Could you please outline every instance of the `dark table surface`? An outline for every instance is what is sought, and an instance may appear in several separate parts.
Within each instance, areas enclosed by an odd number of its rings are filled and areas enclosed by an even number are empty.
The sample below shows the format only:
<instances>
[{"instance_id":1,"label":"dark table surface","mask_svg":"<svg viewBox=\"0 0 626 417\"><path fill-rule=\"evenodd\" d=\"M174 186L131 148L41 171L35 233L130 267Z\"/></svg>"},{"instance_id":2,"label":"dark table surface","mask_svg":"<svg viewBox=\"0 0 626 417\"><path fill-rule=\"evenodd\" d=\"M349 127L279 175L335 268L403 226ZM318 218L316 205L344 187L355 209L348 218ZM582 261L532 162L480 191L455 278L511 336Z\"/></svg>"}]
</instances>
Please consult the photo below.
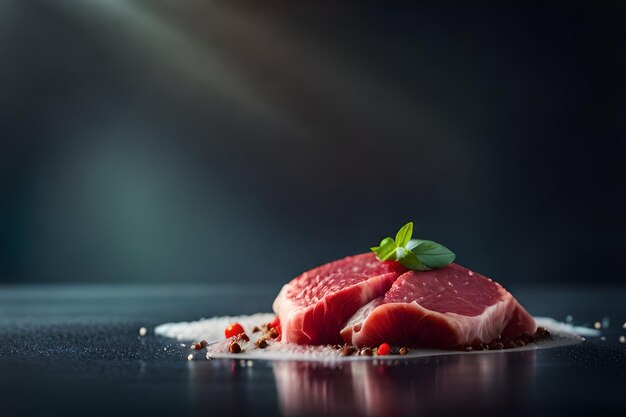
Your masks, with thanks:
<instances>
[{"instance_id":1,"label":"dark table surface","mask_svg":"<svg viewBox=\"0 0 626 417\"><path fill-rule=\"evenodd\" d=\"M215 315L244 314L269 310L277 288L258 286L65 286L0 286L0 397L2 415L124 416L241 415L421 415L450 416L499 414L514 415L626 415L626 345L618 339L626 333L626 288L522 288L512 291L534 315L551 316L563 321L570 314L575 323L589 326L608 317L609 324L600 337L590 338L578 345L537 351L448 356L425 358L395 364L349 363L332 366L311 363L271 362L256 361L251 364L228 360L205 360L199 354L194 361L187 361L189 349L172 340L154 336L153 327L163 322L191 320ZM138 329L144 325L149 331L146 337L138 337Z\"/></svg>"}]
</instances>

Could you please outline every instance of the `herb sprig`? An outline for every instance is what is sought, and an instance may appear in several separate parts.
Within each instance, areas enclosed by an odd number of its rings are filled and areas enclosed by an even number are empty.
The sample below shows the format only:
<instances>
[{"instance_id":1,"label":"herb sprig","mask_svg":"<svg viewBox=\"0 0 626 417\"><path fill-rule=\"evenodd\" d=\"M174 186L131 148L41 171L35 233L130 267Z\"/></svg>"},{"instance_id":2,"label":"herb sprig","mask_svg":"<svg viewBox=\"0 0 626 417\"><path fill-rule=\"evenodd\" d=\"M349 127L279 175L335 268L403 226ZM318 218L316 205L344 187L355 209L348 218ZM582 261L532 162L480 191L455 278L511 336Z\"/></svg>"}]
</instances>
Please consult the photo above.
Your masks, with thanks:
<instances>
[{"instance_id":1,"label":"herb sprig","mask_svg":"<svg viewBox=\"0 0 626 417\"><path fill-rule=\"evenodd\" d=\"M413 232L413 223L409 222L402 227L397 233L395 238L387 237L380 242L379 246L373 247L371 249L381 261L397 261L407 268L419 271L423 271L442 268L454 261L456 255L446 247L431 240L411 239Z\"/></svg>"}]
</instances>

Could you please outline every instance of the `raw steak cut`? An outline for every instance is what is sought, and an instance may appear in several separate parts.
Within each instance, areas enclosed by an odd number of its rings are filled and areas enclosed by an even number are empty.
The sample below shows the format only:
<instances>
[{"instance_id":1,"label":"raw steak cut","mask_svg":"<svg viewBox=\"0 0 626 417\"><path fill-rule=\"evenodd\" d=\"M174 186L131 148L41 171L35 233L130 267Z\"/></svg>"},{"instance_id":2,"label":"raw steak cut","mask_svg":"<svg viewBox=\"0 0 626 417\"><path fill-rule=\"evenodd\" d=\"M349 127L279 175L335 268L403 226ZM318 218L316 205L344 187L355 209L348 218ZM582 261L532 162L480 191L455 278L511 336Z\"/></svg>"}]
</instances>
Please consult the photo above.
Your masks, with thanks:
<instances>
[{"instance_id":1,"label":"raw steak cut","mask_svg":"<svg viewBox=\"0 0 626 417\"><path fill-rule=\"evenodd\" d=\"M361 346L376 346L383 342L398 346L413 346L437 348L452 348L474 343L488 343L499 338L512 338L527 332L534 334L536 325L531 315L499 284L481 275L456 264L451 264L443 268L430 271L409 271L399 277L384 295L363 306L347 323L340 333L346 342Z\"/></svg>"},{"instance_id":2,"label":"raw steak cut","mask_svg":"<svg viewBox=\"0 0 626 417\"><path fill-rule=\"evenodd\" d=\"M367 253L346 258L323 265L302 274L285 285L273 303L273 308L280 320L282 341L300 344L330 344L342 342L340 331L359 308L373 300L382 296L389 290L393 283L406 269L397 262L380 262L374 253Z\"/></svg>"}]
</instances>

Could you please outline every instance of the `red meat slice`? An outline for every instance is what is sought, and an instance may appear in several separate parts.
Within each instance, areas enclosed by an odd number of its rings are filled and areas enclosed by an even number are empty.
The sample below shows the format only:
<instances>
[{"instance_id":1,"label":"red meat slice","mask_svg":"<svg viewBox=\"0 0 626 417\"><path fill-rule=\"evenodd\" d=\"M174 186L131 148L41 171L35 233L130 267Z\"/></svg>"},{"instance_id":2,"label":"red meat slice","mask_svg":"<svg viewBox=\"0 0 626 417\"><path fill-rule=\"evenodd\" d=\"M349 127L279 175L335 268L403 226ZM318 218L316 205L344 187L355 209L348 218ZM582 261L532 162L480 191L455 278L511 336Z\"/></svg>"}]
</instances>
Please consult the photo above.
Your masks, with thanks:
<instances>
[{"instance_id":1,"label":"red meat slice","mask_svg":"<svg viewBox=\"0 0 626 417\"><path fill-rule=\"evenodd\" d=\"M342 342L340 331L359 308L371 301L382 296L389 290L393 283L406 269L396 262L380 262L372 252L346 258L323 265L302 274L285 285L273 303L273 308L280 320L282 333L282 341L300 344L331 344Z\"/></svg>"},{"instance_id":2,"label":"red meat slice","mask_svg":"<svg viewBox=\"0 0 626 417\"><path fill-rule=\"evenodd\" d=\"M347 323L340 333L346 342L361 346L376 346L383 342L398 346L413 346L439 348L452 348L456 346L481 342L488 343L500 336L504 338L518 336L525 332L534 333L537 328L534 319L504 288L494 281L456 264L452 264L444 268L422 272L410 271L400 276L386 294L364 305Z\"/></svg>"}]
</instances>

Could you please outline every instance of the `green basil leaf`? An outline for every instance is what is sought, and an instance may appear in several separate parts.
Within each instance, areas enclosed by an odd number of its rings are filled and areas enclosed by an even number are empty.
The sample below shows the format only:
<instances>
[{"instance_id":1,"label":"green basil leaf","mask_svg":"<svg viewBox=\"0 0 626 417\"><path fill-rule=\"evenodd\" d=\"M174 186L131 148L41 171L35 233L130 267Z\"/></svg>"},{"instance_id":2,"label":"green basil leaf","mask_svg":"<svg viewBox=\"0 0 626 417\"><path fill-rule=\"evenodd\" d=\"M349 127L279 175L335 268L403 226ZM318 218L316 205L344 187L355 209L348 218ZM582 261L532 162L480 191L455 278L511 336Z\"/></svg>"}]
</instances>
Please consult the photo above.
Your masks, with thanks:
<instances>
[{"instance_id":1,"label":"green basil leaf","mask_svg":"<svg viewBox=\"0 0 626 417\"><path fill-rule=\"evenodd\" d=\"M387 237L382 240L379 246L369 248L376 254L378 259L382 261L398 261L407 268L419 271L442 268L454 261L455 257L454 253L444 246L429 240L411 239L413 231L413 222L406 223L397 233L395 240L391 237Z\"/></svg>"},{"instance_id":2,"label":"green basil leaf","mask_svg":"<svg viewBox=\"0 0 626 417\"><path fill-rule=\"evenodd\" d=\"M385 245L394 244L395 246L395 242L394 239L390 237L387 237L380 241L380 247L387 246Z\"/></svg>"},{"instance_id":3,"label":"green basil leaf","mask_svg":"<svg viewBox=\"0 0 626 417\"><path fill-rule=\"evenodd\" d=\"M397 232L395 240L397 247L405 247L410 240L413 232L413 222L408 222Z\"/></svg>"},{"instance_id":4,"label":"green basil leaf","mask_svg":"<svg viewBox=\"0 0 626 417\"><path fill-rule=\"evenodd\" d=\"M421 271L425 271L431 269L423 263L413 252L406 250L402 248L398 248L398 252L400 249L404 250L402 257L399 257L398 260L401 264L407 268L414 270Z\"/></svg>"},{"instance_id":5,"label":"green basil leaf","mask_svg":"<svg viewBox=\"0 0 626 417\"><path fill-rule=\"evenodd\" d=\"M422 263L432 269L436 269L444 267L453 262L456 257L454 253L444 246L432 241L425 240L420 242L411 250Z\"/></svg>"},{"instance_id":6,"label":"green basil leaf","mask_svg":"<svg viewBox=\"0 0 626 417\"><path fill-rule=\"evenodd\" d=\"M383 261L392 260L396 260L396 250L397 246L393 238L387 237L381 241L379 246L370 249L375 252L379 260Z\"/></svg>"},{"instance_id":7,"label":"green basil leaf","mask_svg":"<svg viewBox=\"0 0 626 417\"><path fill-rule=\"evenodd\" d=\"M424 241L425 240L417 239L411 239L405 246L406 249L408 250L412 250Z\"/></svg>"}]
</instances>

